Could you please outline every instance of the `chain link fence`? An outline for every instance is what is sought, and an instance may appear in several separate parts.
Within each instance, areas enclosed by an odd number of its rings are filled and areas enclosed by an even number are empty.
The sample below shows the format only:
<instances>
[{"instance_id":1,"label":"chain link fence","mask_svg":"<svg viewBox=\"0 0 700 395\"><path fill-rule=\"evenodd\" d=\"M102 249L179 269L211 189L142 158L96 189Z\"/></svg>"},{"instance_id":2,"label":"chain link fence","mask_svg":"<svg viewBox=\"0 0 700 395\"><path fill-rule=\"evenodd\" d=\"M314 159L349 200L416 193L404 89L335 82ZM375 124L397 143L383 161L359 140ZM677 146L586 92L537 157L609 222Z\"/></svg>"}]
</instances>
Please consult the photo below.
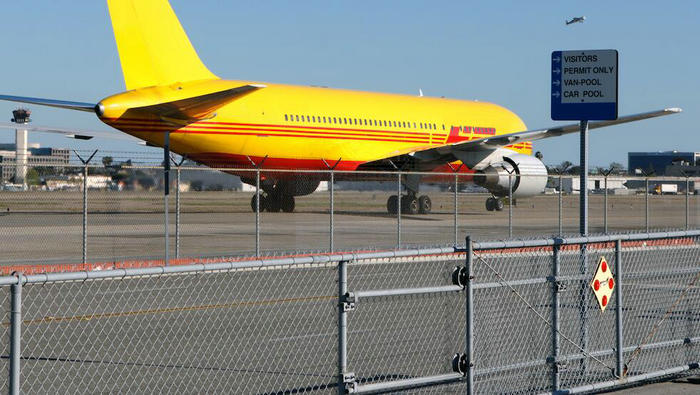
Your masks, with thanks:
<instances>
[{"instance_id":1,"label":"chain link fence","mask_svg":"<svg viewBox=\"0 0 700 395\"><path fill-rule=\"evenodd\" d=\"M336 254L144 268L23 275L0 277L0 302L4 307L1 363L9 374L0 376L0 386L12 392L115 392L374 393L397 391L490 393L589 392L644 380L697 372L700 359L698 318L700 263L700 231L487 242L467 241L466 246ZM593 278L601 270L603 256L607 261L602 289L611 288L601 311Z\"/></svg>"},{"instance_id":2,"label":"chain link fence","mask_svg":"<svg viewBox=\"0 0 700 395\"><path fill-rule=\"evenodd\" d=\"M578 234L579 198L572 176L550 176L550 186L544 194L525 198L503 198L500 208L488 212L486 202L492 197L487 191L474 185L470 174L318 171L280 171L248 169L212 169L196 167L174 166L171 172L172 187L166 200L163 193L163 168L115 160L110 164L30 166L27 187L4 183L0 195L0 244L5 246L0 262L6 273L17 264L56 264L66 268L80 263L98 266L191 263L196 258L216 258L236 256L264 256L364 249L386 249L428 245L458 245L464 233L479 235L482 240L527 238ZM617 176L613 181L593 179L591 183L589 221L589 232L613 234L634 231L664 231L674 229L696 229L700 223L700 199L696 193L696 180L691 178L638 178ZM395 207L411 201L403 185L421 178L421 190L416 196L416 204L430 203L427 210L423 206L396 211ZM256 205L256 196L260 196L261 205ZM287 196L280 200L271 196Z\"/></svg>"}]
</instances>

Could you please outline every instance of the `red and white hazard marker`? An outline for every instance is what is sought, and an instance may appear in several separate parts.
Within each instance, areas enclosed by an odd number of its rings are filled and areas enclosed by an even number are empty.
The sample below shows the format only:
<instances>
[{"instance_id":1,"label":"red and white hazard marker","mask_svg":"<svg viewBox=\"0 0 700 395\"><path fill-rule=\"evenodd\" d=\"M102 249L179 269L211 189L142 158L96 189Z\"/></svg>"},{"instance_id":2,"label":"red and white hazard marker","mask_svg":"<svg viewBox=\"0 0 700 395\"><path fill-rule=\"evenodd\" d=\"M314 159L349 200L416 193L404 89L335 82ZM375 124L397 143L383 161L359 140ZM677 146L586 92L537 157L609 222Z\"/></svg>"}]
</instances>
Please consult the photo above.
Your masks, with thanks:
<instances>
[{"instance_id":1,"label":"red and white hazard marker","mask_svg":"<svg viewBox=\"0 0 700 395\"><path fill-rule=\"evenodd\" d=\"M601 311L605 311L606 308L611 298L615 286L615 282L613 278L613 274L605 258L606 257L601 257L599 261L598 267L590 284L598 302Z\"/></svg>"}]
</instances>

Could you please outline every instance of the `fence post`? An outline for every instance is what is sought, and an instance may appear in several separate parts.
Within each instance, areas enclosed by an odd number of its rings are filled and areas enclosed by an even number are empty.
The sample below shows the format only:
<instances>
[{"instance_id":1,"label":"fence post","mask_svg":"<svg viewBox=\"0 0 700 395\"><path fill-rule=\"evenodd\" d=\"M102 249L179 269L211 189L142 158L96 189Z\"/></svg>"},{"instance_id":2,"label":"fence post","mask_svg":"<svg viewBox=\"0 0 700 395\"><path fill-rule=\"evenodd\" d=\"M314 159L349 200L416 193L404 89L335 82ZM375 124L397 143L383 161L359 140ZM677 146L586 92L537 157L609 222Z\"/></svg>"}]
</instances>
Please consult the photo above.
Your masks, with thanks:
<instances>
[{"instance_id":1,"label":"fence post","mask_svg":"<svg viewBox=\"0 0 700 395\"><path fill-rule=\"evenodd\" d=\"M87 193L88 185L87 187L88 167L90 162L99 150L95 150L88 159L83 159L77 151L73 150L76 155L83 164L83 188L82 227L82 263L85 264L87 260L87 216L88 214L87 209L88 199Z\"/></svg>"},{"instance_id":2,"label":"fence post","mask_svg":"<svg viewBox=\"0 0 700 395\"><path fill-rule=\"evenodd\" d=\"M560 377L558 361L560 350L560 325L559 308L560 310L559 287L558 277L560 274L560 246L555 244L553 247L552 286L552 370L552 392L558 391L560 384Z\"/></svg>"},{"instance_id":3,"label":"fence post","mask_svg":"<svg viewBox=\"0 0 700 395\"><path fill-rule=\"evenodd\" d=\"M607 234L608 232L608 176L606 175L604 179L604 233Z\"/></svg>"},{"instance_id":4,"label":"fence post","mask_svg":"<svg viewBox=\"0 0 700 395\"><path fill-rule=\"evenodd\" d=\"M255 253L256 257L260 257L260 202L262 195L260 189L260 169L256 167L256 192L255 201L256 205L255 214Z\"/></svg>"},{"instance_id":5,"label":"fence post","mask_svg":"<svg viewBox=\"0 0 700 395\"><path fill-rule=\"evenodd\" d=\"M508 193L508 229L509 239L513 238L512 237L512 216L513 218L512 211L513 202L512 199L512 173L509 173L508 184L509 184Z\"/></svg>"},{"instance_id":6,"label":"fence post","mask_svg":"<svg viewBox=\"0 0 700 395\"><path fill-rule=\"evenodd\" d=\"M563 193L562 176L560 173L559 178L559 186L558 207L558 235L562 237L562 232L563 222L562 224L563 216L562 212L563 208L562 200L563 198Z\"/></svg>"},{"instance_id":7,"label":"fence post","mask_svg":"<svg viewBox=\"0 0 700 395\"><path fill-rule=\"evenodd\" d=\"M588 300L589 293L587 284L585 280L582 280L579 291L579 314L581 322L581 327L580 342L582 350L584 354L588 352L588 313L587 309L588 305ZM580 273L584 279L588 277L588 267L587 244L583 243L581 247ZM587 372L588 368L588 361L584 357L581 361L583 372Z\"/></svg>"},{"instance_id":8,"label":"fence post","mask_svg":"<svg viewBox=\"0 0 700 395\"><path fill-rule=\"evenodd\" d=\"M330 186L329 184L330 202L329 204L330 208L330 215L329 222L330 220L329 229L329 252L334 252L334 171L337 166L341 162L342 158L339 158L333 166L330 166L326 160L322 159L323 162L327 168L330 172Z\"/></svg>"},{"instance_id":9,"label":"fence post","mask_svg":"<svg viewBox=\"0 0 700 395\"><path fill-rule=\"evenodd\" d=\"M622 290L621 286L622 268L621 240L619 239L615 241L615 256L616 268L614 276L615 285L617 289L616 292L616 308L615 312L616 316L616 350L617 374L618 378L623 378L624 372L623 361L623 334L622 311Z\"/></svg>"},{"instance_id":10,"label":"fence post","mask_svg":"<svg viewBox=\"0 0 700 395\"><path fill-rule=\"evenodd\" d=\"M402 202L401 195L402 191L401 174L400 170L397 174L397 249L401 249L401 224Z\"/></svg>"},{"instance_id":11,"label":"fence post","mask_svg":"<svg viewBox=\"0 0 700 395\"><path fill-rule=\"evenodd\" d=\"M13 274L17 277L17 283L11 286L11 291L10 340L10 359L9 374L10 394L20 394L20 389L21 334L22 314L21 310L22 300L21 292L22 290L23 276L21 272L17 272Z\"/></svg>"},{"instance_id":12,"label":"fence post","mask_svg":"<svg viewBox=\"0 0 700 395\"><path fill-rule=\"evenodd\" d=\"M474 317L473 294L473 279L474 275L473 266L473 248L471 236L466 236L466 266L468 278L465 286L466 290L466 340L467 372L466 376L467 380L467 394L474 394Z\"/></svg>"},{"instance_id":13,"label":"fence post","mask_svg":"<svg viewBox=\"0 0 700 395\"><path fill-rule=\"evenodd\" d=\"M645 179L645 230L648 234L649 230L649 179L647 176Z\"/></svg>"},{"instance_id":14,"label":"fence post","mask_svg":"<svg viewBox=\"0 0 700 395\"><path fill-rule=\"evenodd\" d=\"M334 251L334 169L330 169L330 183L329 187L330 197L330 218L329 251L332 252Z\"/></svg>"},{"instance_id":15,"label":"fence post","mask_svg":"<svg viewBox=\"0 0 700 395\"><path fill-rule=\"evenodd\" d=\"M169 266L169 205L170 183L170 168L171 170L170 161L170 132L166 131L164 135L164 159L163 163L164 185L164 238L165 244L164 248L165 252L164 257L164 262L165 266Z\"/></svg>"},{"instance_id":16,"label":"fence post","mask_svg":"<svg viewBox=\"0 0 700 395\"><path fill-rule=\"evenodd\" d=\"M338 367L338 394L345 394L345 374L347 370L347 312L344 306L344 300L347 293L347 261L340 261L338 264Z\"/></svg>"},{"instance_id":17,"label":"fence post","mask_svg":"<svg viewBox=\"0 0 700 395\"><path fill-rule=\"evenodd\" d=\"M454 216L453 220L454 224L454 245L457 246L458 244L458 175L456 172L454 176L455 177L454 182Z\"/></svg>"},{"instance_id":18,"label":"fence post","mask_svg":"<svg viewBox=\"0 0 700 395\"><path fill-rule=\"evenodd\" d=\"M260 256L260 208L261 210L260 202L262 195L260 188L261 186L261 169L268 157L266 154L258 164L249 156L246 157L252 165L256 171L256 188L254 197L255 205L255 256L258 257Z\"/></svg>"},{"instance_id":19,"label":"fence post","mask_svg":"<svg viewBox=\"0 0 700 395\"><path fill-rule=\"evenodd\" d=\"M85 162L83 170L83 190L82 223L82 262L84 265L87 261L87 219L88 201L87 190L88 164Z\"/></svg>"},{"instance_id":20,"label":"fence post","mask_svg":"<svg viewBox=\"0 0 700 395\"><path fill-rule=\"evenodd\" d=\"M176 168L176 195L175 226L175 256L177 260L180 256L180 183L181 179L180 172L180 167L179 164Z\"/></svg>"},{"instance_id":21,"label":"fence post","mask_svg":"<svg viewBox=\"0 0 700 395\"><path fill-rule=\"evenodd\" d=\"M690 185L689 178L690 177L686 176L686 186L685 207L685 229L688 230L690 229L690 222L689 207Z\"/></svg>"}]
</instances>

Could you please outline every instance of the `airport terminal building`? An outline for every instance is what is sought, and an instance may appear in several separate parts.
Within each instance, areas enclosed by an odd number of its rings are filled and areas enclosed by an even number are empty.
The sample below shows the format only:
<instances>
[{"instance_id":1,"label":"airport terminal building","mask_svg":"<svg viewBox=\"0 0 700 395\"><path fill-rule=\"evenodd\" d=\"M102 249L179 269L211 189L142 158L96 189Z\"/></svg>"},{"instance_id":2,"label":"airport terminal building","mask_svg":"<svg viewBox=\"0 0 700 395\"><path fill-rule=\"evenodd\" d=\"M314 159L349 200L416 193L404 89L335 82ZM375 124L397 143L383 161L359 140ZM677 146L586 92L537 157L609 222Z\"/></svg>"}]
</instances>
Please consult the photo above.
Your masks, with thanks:
<instances>
[{"instance_id":1,"label":"airport terminal building","mask_svg":"<svg viewBox=\"0 0 700 395\"><path fill-rule=\"evenodd\" d=\"M36 165L41 166L53 166L68 165L70 161L70 150L66 148L41 148L39 144L29 144L27 151L28 152L27 161L28 166ZM0 183L4 183L11 182L15 176L16 166L15 167L16 152L16 148L15 144L0 144Z\"/></svg>"},{"instance_id":2,"label":"airport terminal building","mask_svg":"<svg viewBox=\"0 0 700 395\"><path fill-rule=\"evenodd\" d=\"M665 176L700 176L700 152L664 151L666 152L628 152L628 170L629 174L635 174L639 173L648 175Z\"/></svg>"}]
</instances>

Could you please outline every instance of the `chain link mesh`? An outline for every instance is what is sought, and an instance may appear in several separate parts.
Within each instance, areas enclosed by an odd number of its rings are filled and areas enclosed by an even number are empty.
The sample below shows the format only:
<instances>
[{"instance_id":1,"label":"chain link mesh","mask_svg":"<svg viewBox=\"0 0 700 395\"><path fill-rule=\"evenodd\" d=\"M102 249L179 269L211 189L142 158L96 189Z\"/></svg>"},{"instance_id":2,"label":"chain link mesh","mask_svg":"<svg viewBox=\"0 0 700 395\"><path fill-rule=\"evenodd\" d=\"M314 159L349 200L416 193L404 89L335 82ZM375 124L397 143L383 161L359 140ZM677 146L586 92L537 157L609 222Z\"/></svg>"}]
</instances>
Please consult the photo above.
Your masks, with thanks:
<instances>
[{"instance_id":1,"label":"chain link mesh","mask_svg":"<svg viewBox=\"0 0 700 395\"><path fill-rule=\"evenodd\" d=\"M483 393L501 392L526 393L552 390L553 359L552 282L552 247L519 250L509 249L496 252L477 251L475 262L475 332L476 390ZM644 374L696 362L700 356L698 345L697 307L700 303L698 290L700 267L700 239L696 238L623 242L621 282L615 292L622 288L623 318L623 352L627 376ZM605 256L614 274L617 269L613 244L595 244L562 246L560 252L559 329L558 333L560 348L558 362L559 388L570 388L616 379L616 301L613 295L606 311L602 312L590 287L591 282L601 257Z\"/></svg>"},{"instance_id":2,"label":"chain link mesh","mask_svg":"<svg viewBox=\"0 0 700 395\"><path fill-rule=\"evenodd\" d=\"M338 264L330 263L140 276L24 284L22 294L21 385L24 392L235 392L252 393L337 392L338 324ZM623 270L615 292L623 291L623 357L628 377L698 362L698 321L700 257L700 237L681 237L672 239L623 242L621 266L616 262L613 243L560 246L558 287L553 287L553 247L511 248L473 252L475 381L477 393L527 393L552 391L555 371L560 390L616 379L616 297L602 313L589 286L600 257L606 258L613 273ZM452 373L451 356L466 349L466 299L463 290L361 298L347 316L347 371L354 373L357 385L391 382ZM454 266L464 266L464 253L356 260L348 264L347 285L349 292L451 286ZM4 286L0 298L4 306L2 368L9 368L10 287ZM466 383L462 381L412 390L423 393L464 392ZM558 331L554 332L553 291L558 290ZM559 351L556 357L552 348L555 334L559 337ZM8 388L7 376L3 375L2 386Z\"/></svg>"},{"instance_id":3,"label":"chain link mesh","mask_svg":"<svg viewBox=\"0 0 700 395\"><path fill-rule=\"evenodd\" d=\"M501 209L487 209L490 192L473 184L471 174L402 172L401 188L397 172L358 172L334 171L333 197L329 189L331 170L307 171L275 171L264 168L260 170L262 197L274 196L275 210L263 204L257 225L254 204L257 171L253 168L229 169L211 169L178 162L172 165L168 224L169 258L231 257L255 254L310 253L330 250L332 234L334 251L389 249L417 246L462 244L465 232L480 240L541 237L559 234L559 201L561 196L561 234L575 234L578 230L579 200L574 177L564 176L563 196L557 191L558 176L552 176L546 193L528 197L514 196L513 205L503 196ZM85 167L74 160L58 165L28 164L26 185L14 184L8 176L0 180L0 242L4 247L0 265L59 264L66 267L82 263L83 215L87 216L86 239L87 263L141 262L163 260L165 253L165 206L162 158L151 153L99 152L88 167L87 213L83 213L82 173ZM605 222L609 234L634 231L659 230L697 228L700 217L700 197L693 194L697 179L689 179L689 195L685 195L686 178L650 179L649 195L644 195L645 178L625 176L626 188L618 180L609 185L606 215L603 185L596 178L591 184L595 189L589 193L589 233L605 233ZM398 216L388 211L400 188L402 205L415 200L416 206ZM659 183L679 185L678 194L654 194ZM420 191L405 189L420 179ZM2 170L14 170L13 164L2 164ZM93 152L79 152L84 158ZM334 219L329 218L332 203Z\"/></svg>"},{"instance_id":4,"label":"chain link mesh","mask_svg":"<svg viewBox=\"0 0 700 395\"><path fill-rule=\"evenodd\" d=\"M336 313L335 265L306 267L299 266L219 272L50 283L25 286L23 291L22 390L29 393L121 392L228 392L265 393L330 388L335 385Z\"/></svg>"}]
</instances>

